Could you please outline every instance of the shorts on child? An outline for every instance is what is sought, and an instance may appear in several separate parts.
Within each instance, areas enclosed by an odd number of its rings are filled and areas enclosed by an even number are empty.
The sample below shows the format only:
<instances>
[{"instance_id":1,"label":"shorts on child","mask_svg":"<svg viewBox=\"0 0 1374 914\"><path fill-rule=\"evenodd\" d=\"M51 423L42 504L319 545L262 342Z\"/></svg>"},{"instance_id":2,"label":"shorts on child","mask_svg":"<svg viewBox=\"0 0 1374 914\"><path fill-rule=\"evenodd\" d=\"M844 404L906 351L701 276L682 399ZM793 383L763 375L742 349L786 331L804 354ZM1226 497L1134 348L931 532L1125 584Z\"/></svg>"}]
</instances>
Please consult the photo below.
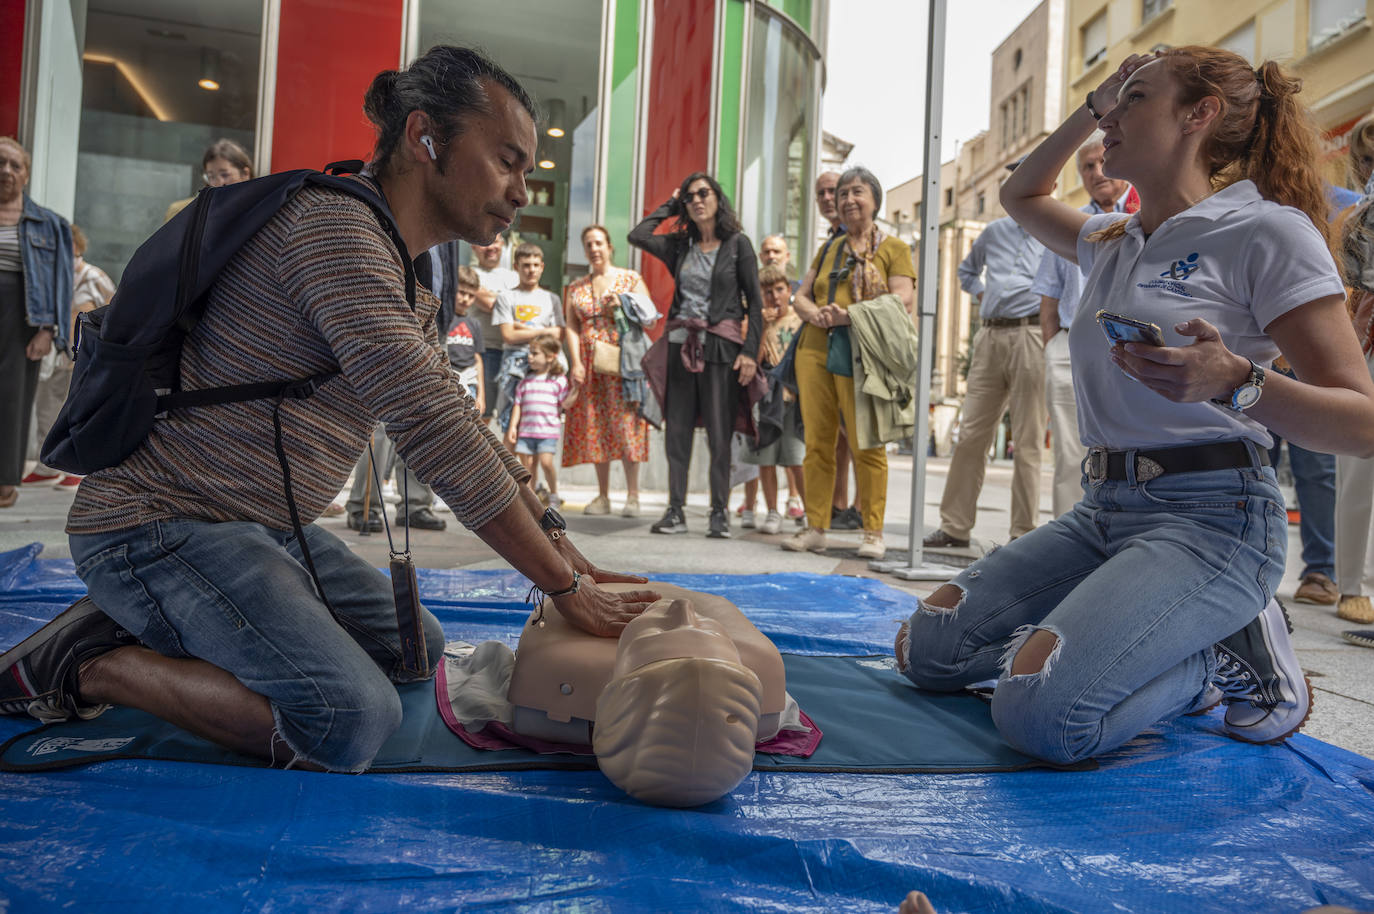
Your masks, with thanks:
<instances>
[{"instance_id":1,"label":"shorts on child","mask_svg":"<svg viewBox=\"0 0 1374 914\"><path fill-rule=\"evenodd\" d=\"M747 446L741 449L741 459L743 463L761 466L799 466L803 463L805 452L805 441L797 434L796 427L797 408L795 403L788 403L784 413L783 431L777 441L757 451Z\"/></svg>"},{"instance_id":2,"label":"shorts on child","mask_svg":"<svg viewBox=\"0 0 1374 914\"><path fill-rule=\"evenodd\" d=\"M516 453L525 455L552 454L557 452L558 438L544 438L518 437L516 447Z\"/></svg>"}]
</instances>

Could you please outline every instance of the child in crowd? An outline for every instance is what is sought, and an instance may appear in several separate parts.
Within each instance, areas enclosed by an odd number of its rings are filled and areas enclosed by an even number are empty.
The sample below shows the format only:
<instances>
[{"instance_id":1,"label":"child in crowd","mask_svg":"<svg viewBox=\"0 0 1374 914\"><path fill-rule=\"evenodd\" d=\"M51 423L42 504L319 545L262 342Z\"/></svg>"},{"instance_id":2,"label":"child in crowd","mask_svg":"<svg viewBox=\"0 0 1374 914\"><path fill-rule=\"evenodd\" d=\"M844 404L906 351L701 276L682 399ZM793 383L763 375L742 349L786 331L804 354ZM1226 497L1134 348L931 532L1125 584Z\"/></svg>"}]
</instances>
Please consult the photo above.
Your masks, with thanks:
<instances>
[{"instance_id":1,"label":"child in crowd","mask_svg":"<svg viewBox=\"0 0 1374 914\"><path fill-rule=\"evenodd\" d=\"M775 534L781 532L782 518L778 511L778 485L776 467L784 466L789 486L788 515L795 517L802 516L801 506L804 495L802 469L805 447L803 439L797 432L798 405L793 394L778 385L784 399L782 433L775 442L757 451L745 448L742 453L742 460L759 466L759 478L768 512L765 520L758 528L762 533ZM764 325L760 350L759 367L768 372L779 364L802 323L791 306L791 285L782 269L770 263L759 271ZM752 513L753 503L746 503L745 509ZM791 513L794 506L798 509L796 514Z\"/></svg>"},{"instance_id":2,"label":"child in crowd","mask_svg":"<svg viewBox=\"0 0 1374 914\"><path fill-rule=\"evenodd\" d=\"M474 399L479 412L485 412L485 396L482 354L484 347L484 339L480 323L475 317L467 314L481 285L476 272L471 266L458 266L454 306L454 317L446 338L446 346L451 366L459 375L460 381Z\"/></svg>"},{"instance_id":3,"label":"child in crowd","mask_svg":"<svg viewBox=\"0 0 1374 914\"><path fill-rule=\"evenodd\" d=\"M496 408L501 429L504 434L511 428L511 408L516 387L525 376L531 341L552 331L556 342L560 343L564 321L560 299L538 286L545 266L541 249L532 243L523 242L514 250L513 259L519 279L518 287L498 293L492 316L493 326L499 328L503 349L501 367L499 372Z\"/></svg>"},{"instance_id":4,"label":"child in crowd","mask_svg":"<svg viewBox=\"0 0 1374 914\"><path fill-rule=\"evenodd\" d=\"M554 457L562 430L561 413L575 401L578 389L570 387L558 358L562 348L559 338L551 333L537 337L528 344L528 373L516 385L505 443L519 458L532 475L536 474L536 459L547 484L549 506L556 508L563 504L557 493L557 482Z\"/></svg>"}]
</instances>

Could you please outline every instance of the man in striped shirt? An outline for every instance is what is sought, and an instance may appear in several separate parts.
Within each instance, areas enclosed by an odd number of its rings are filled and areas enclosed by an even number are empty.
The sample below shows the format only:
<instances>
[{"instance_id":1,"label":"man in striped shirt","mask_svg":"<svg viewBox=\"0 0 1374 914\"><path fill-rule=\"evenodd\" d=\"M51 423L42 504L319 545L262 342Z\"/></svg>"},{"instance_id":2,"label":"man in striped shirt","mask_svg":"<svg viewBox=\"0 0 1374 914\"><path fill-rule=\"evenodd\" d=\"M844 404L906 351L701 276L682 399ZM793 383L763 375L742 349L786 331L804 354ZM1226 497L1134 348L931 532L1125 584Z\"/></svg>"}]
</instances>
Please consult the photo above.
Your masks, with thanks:
<instances>
[{"instance_id":1,"label":"man in striped shirt","mask_svg":"<svg viewBox=\"0 0 1374 914\"><path fill-rule=\"evenodd\" d=\"M391 584L335 537L312 524L303 533L328 605L317 594L291 523L273 441L272 402L259 400L176 412L158 422L140 447L120 464L85 478L67 521L73 557L91 595L0 659L0 712L92 716L111 703L141 708L231 749L280 762L350 772L364 771L401 720L395 683L416 677L403 667ZM343 484L375 422L381 421L408 465L450 505L460 520L551 597L568 621L597 635L614 636L657 595L647 591L610 595L594 582L641 580L596 570L562 534L561 517L547 514L527 484L528 475L483 425L473 402L452 372L436 331L437 298L422 288L410 310L399 253L365 203L321 188L305 188L238 253L216 282L203 320L186 340L180 364L183 390L339 371L313 397L281 404L283 439L295 501L303 518L316 518ZM379 73L363 106L379 133L369 176L385 195L408 251L421 251L455 238L488 244L527 202L525 183L536 149L532 101L510 75L474 50L438 46L404 70ZM430 669L440 660L444 636L437 620L422 612Z\"/></svg>"}]
</instances>

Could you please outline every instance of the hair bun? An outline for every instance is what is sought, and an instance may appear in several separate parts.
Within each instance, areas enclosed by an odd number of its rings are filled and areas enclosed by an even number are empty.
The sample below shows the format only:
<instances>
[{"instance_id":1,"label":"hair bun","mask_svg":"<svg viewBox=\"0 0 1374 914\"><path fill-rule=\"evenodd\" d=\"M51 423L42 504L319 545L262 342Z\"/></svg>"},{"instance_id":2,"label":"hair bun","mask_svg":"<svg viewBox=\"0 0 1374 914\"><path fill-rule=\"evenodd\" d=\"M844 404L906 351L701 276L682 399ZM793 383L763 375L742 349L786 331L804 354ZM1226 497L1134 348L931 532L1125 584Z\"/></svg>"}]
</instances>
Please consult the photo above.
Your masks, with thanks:
<instances>
[{"instance_id":1,"label":"hair bun","mask_svg":"<svg viewBox=\"0 0 1374 914\"><path fill-rule=\"evenodd\" d=\"M393 107L396 101L396 85L401 73L395 69L379 72L365 93L363 109L365 114L374 125L381 127L386 123L388 110Z\"/></svg>"}]
</instances>

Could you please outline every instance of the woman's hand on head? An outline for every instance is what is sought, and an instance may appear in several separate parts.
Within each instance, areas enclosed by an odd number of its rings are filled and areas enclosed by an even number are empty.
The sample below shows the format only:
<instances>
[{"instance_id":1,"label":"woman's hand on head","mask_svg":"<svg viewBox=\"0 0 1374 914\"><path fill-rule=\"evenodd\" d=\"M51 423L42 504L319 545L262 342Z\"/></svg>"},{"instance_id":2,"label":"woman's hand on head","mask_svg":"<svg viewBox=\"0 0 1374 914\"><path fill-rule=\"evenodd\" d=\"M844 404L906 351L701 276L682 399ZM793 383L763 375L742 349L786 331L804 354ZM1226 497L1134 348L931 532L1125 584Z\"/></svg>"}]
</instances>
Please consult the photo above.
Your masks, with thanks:
<instances>
[{"instance_id":1,"label":"woman's hand on head","mask_svg":"<svg viewBox=\"0 0 1374 914\"><path fill-rule=\"evenodd\" d=\"M1157 347L1142 343L1113 344L1111 357L1122 371L1170 401L1179 403L1200 402L1212 399L1229 399L1233 391L1244 383L1250 372L1249 360L1230 351L1222 341L1216 328L1204 319L1197 318L1175 325L1174 332L1194 338L1194 342L1182 347Z\"/></svg>"},{"instance_id":2,"label":"woman's hand on head","mask_svg":"<svg viewBox=\"0 0 1374 914\"><path fill-rule=\"evenodd\" d=\"M732 367L739 372L739 382L741 386L747 386L752 382L757 370L757 362L742 352L737 357Z\"/></svg>"},{"instance_id":3,"label":"woman's hand on head","mask_svg":"<svg viewBox=\"0 0 1374 914\"><path fill-rule=\"evenodd\" d=\"M613 593L601 589L595 582L583 579L576 593L552 598L561 615L572 625L591 634L603 637L618 637L628 623L660 598L655 591L641 590Z\"/></svg>"},{"instance_id":4,"label":"woman's hand on head","mask_svg":"<svg viewBox=\"0 0 1374 914\"><path fill-rule=\"evenodd\" d=\"M1131 54L1092 92L1092 106L1100 116L1117 106L1119 91L1126 80L1138 69L1145 64L1157 59L1158 51L1145 54Z\"/></svg>"}]
</instances>

